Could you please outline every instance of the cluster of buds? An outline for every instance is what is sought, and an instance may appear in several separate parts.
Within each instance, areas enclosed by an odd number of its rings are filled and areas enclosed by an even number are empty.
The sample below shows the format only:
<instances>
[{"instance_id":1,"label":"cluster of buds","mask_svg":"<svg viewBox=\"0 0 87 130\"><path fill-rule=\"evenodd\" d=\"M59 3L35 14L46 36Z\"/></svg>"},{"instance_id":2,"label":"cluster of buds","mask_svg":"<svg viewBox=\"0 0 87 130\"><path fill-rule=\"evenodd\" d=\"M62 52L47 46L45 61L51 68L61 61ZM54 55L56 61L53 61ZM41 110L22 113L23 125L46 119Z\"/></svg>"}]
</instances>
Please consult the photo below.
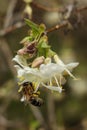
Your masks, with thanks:
<instances>
[{"instance_id":1,"label":"cluster of buds","mask_svg":"<svg viewBox=\"0 0 87 130\"><path fill-rule=\"evenodd\" d=\"M37 100L35 100L35 98L39 89L39 87L44 87L51 90L56 91L59 93L61 93L63 89L62 90L62 86L66 81L65 76L66 74L70 76L74 79L76 79L71 72L79 63L77 62L73 63L65 64L63 62L54 51L52 51L50 46L48 44L48 39L44 32L45 32L45 27L44 29L42 25L39 26L35 24L30 21L27 21L30 26L32 29L32 33L30 33L30 35L24 39L23 39L21 43L25 46L24 47L18 51L16 56L12 59L18 64L14 66L17 70L17 75L19 87L19 92L23 92L21 93L23 94L22 101L26 101L28 99L32 99L32 97L34 97L33 99L35 104L40 106L41 103ZM22 85L27 83L29 83L33 84L32 87L33 87L32 92L30 91L31 87L31 85L24 85L26 86ZM24 90L28 90L28 92L24 92ZM29 89L24 89L24 88L28 88ZM31 98L27 97L30 96Z\"/></svg>"},{"instance_id":2,"label":"cluster of buds","mask_svg":"<svg viewBox=\"0 0 87 130\"><path fill-rule=\"evenodd\" d=\"M37 51L36 46L36 41L32 41L34 42L23 42L25 43L21 42L22 43L24 44L24 47L16 52L18 53L16 54L21 55L28 55L30 57L34 56L34 55L36 52Z\"/></svg>"}]
</instances>

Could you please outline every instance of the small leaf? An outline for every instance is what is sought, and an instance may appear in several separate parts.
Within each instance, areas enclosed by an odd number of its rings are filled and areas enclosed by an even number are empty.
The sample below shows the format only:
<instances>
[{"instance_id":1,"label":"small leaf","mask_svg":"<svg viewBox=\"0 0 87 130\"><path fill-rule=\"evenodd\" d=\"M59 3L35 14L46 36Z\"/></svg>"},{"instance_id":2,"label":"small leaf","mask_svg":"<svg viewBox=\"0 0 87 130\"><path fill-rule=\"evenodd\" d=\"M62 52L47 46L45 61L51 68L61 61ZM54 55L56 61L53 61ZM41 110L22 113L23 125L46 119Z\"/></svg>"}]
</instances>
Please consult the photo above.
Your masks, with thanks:
<instances>
[{"instance_id":1,"label":"small leaf","mask_svg":"<svg viewBox=\"0 0 87 130\"><path fill-rule=\"evenodd\" d=\"M38 28L39 30L39 26L28 19L25 19L26 24L31 27L31 29L35 30L35 31L39 32Z\"/></svg>"},{"instance_id":2,"label":"small leaf","mask_svg":"<svg viewBox=\"0 0 87 130\"><path fill-rule=\"evenodd\" d=\"M44 33L46 28L44 24L42 24L38 25L34 23L28 19L25 19L26 24L31 27L32 31L32 34L34 38L40 37L42 33Z\"/></svg>"},{"instance_id":3,"label":"small leaf","mask_svg":"<svg viewBox=\"0 0 87 130\"><path fill-rule=\"evenodd\" d=\"M49 46L48 46L45 44L39 44L38 48L37 46L38 52L38 56L42 56L46 57L47 51L49 50Z\"/></svg>"},{"instance_id":4,"label":"small leaf","mask_svg":"<svg viewBox=\"0 0 87 130\"><path fill-rule=\"evenodd\" d=\"M24 38L20 41L21 44L27 42L29 40L29 36L28 36Z\"/></svg>"},{"instance_id":5,"label":"small leaf","mask_svg":"<svg viewBox=\"0 0 87 130\"><path fill-rule=\"evenodd\" d=\"M50 48L50 46L46 44L48 43L44 42L43 42L41 46L43 48Z\"/></svg>"}]
</instances>

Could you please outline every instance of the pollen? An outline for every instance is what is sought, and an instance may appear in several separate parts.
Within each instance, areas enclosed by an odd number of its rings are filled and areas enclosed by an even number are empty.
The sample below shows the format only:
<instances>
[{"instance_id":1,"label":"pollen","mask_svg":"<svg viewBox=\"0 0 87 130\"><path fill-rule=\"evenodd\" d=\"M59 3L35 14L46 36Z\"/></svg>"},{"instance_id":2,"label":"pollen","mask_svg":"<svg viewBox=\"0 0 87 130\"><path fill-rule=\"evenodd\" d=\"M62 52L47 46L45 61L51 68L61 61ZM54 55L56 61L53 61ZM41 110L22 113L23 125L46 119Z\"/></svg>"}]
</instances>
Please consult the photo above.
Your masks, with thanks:
<instances>
[{"instance_id":1,"label":"pollen","mask_svg":"<svg viewBox=\"0 0 87 130\"><path fill-rule=\"evenodd\" d=\"M22 76L19 77L18 75L17 78L18 78L20 82L24 81L25 78ZM20 83L19 84L20 86Z\"/></svg>"}]
</instances>

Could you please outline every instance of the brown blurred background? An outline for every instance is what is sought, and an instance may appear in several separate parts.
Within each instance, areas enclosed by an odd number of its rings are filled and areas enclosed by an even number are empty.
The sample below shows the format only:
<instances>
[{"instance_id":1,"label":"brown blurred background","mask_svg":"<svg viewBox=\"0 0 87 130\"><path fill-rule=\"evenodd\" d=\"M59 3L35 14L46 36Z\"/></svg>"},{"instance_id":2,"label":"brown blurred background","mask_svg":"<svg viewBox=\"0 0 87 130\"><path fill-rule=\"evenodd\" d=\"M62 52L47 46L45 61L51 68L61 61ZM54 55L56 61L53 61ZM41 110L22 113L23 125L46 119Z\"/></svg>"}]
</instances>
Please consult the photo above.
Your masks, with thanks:
<instances>
[{"instance_id":1,"label":"brown blurred background","mask_svg":"<svg viewBox=\"0 0 87 130\"><path fill-rule=\"evenodd\" d=\"M80 79L76 81L68 77L67 82L63 87L65 91L61 94L53 93L43 89L42 92L42 96L45 102L45 104L39 109L30 105L25 104L20 102L20 97L18 93L18 89L15 69L13 66L12 57L16 54L17 50L23 46L18 43L26 36L29 29L24 23L24 17L31 18L34 22L38 24L42 23L46 24L47 28L54 26L63 22L63 17L60 12L53 10L57 8L60 9L66 8L68 6L73 4L73 0L34 0L29 6L32 12L24 12L27 3L22 0L0 0L0 130L87 130L87 10L81 11L80 14L80 24L76 23L78 22L74 20L73 29L64 27L59 30L56 30L48 34L49 42L52 46L53 50L57 52L62 60L66 63L76 61L80 63L78 67L74 70L73 74ZM87 0L77 0L76 8L87 6Z\"/></svg>"}]
</instances>

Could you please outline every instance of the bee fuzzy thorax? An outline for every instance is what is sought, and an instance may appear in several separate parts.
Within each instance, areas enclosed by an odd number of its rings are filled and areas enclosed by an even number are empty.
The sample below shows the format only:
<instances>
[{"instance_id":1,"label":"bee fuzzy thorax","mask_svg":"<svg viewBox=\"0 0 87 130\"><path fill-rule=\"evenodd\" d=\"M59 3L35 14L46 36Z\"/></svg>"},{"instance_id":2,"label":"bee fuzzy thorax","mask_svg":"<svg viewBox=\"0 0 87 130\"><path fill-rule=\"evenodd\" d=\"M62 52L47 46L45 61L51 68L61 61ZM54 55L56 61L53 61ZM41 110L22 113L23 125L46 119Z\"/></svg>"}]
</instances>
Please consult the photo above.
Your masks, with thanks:
<instances>
[{"instance_id":1,"label":"bee fuzzy thorax","mask_svg":"<svg viewBox=\"0 0 87 130\"><path fill-rule=\"evenodd\" d=\"M34 91L35 91L33 84L34 83L29 82L25 82L22 84L22 88L21 92L23 96L22 95L21 101L24 102L22 101L27 102L28 102L35 106L38 106L39 107L43 105L43 98L42 100L39 96L39 92L37 90L36 94Z\"/></svg>"}]
</instances>

